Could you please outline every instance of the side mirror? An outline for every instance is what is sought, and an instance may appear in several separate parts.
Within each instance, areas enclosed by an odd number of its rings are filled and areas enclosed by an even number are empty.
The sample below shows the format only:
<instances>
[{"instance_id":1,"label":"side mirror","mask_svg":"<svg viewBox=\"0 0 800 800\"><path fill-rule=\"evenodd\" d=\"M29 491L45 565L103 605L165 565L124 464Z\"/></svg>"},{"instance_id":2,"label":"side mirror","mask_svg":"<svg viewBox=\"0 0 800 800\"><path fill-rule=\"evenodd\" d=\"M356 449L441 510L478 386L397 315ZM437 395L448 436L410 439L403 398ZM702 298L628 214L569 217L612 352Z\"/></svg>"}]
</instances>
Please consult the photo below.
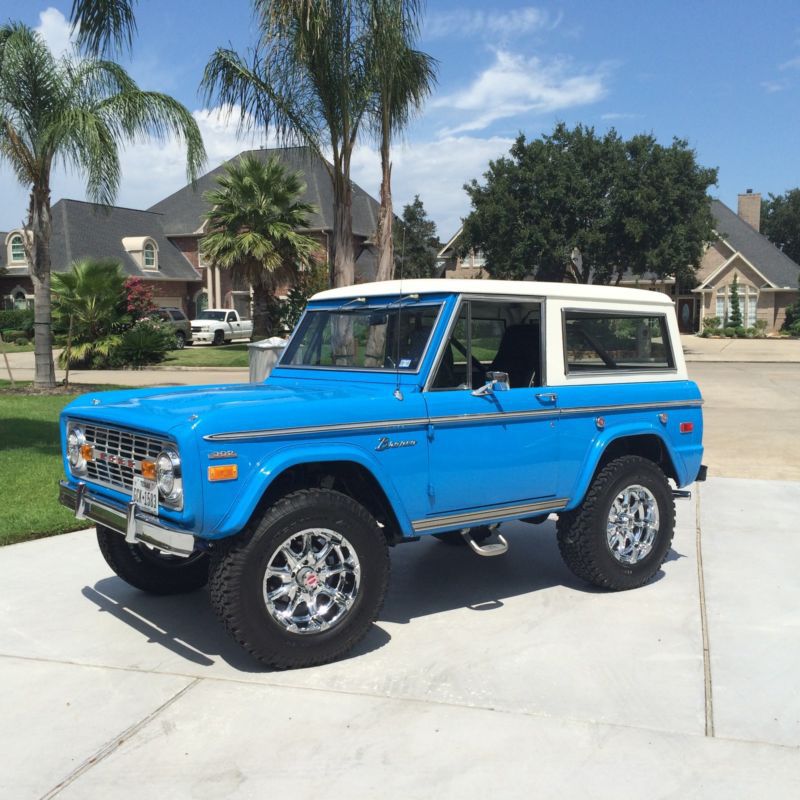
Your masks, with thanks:
<instances>
[{"instance_id":1,"label":"side mirror","mask_svg":"<svg viewBox=\"0 0 800 800\"><path fill-rule=\"evenodd\" d=\"M508 391L510 388L509 376L507 372L493 371L486 374L486 381L485 385L472 391L472 396L482 396L493 393L496 391Z\"/></svg>"}]
</instances>

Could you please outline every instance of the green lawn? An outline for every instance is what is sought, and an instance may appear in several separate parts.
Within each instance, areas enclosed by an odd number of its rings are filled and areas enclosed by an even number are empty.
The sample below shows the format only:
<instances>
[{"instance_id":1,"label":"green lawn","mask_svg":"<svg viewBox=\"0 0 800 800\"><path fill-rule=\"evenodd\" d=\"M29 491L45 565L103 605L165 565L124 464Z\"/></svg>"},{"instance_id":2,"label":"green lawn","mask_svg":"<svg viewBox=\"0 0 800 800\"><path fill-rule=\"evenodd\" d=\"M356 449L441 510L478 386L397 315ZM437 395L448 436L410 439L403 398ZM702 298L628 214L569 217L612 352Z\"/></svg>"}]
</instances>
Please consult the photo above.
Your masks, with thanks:
<instances>
[{"instance_id":1,"label":"green lawn","mask_svg":"<svg viewBox=\"0 0 800 800\"><path fill-rule=\"evenodd\" d=\"M248 352L246 342L219 346L213 346L204 344L188 346L182 350L175 350L170 352L163 364L167 366L206 367L239 367L246 368L248 364Z\"/></svg>"},{"instance_id":2,"label":"green lawn","mask_svg":"<svg viewBox=\"0 0 800 800\"><path fill-rule=\"evenodd\" d=\"M0 355L3 351L9 354L29 352L34 352L34 347L33 343L27 345L21 346L3 341L0 345ZM2 358L1 354L0 359Z\"/></svg>"},{"instance_id":3,"label":"green lawn","mask_svg":"<svg viewBox=\"0 0 800 800\"><path fill-rule=\"evenodd\" d=\"M0 484L3 500L0 504L0 546L87 527L89 523L75 520L73 513L58 504L58 481L63 478L58 427L58 412L78 394L30 394L9 389L8 381L0 381ZM107 390L118 387L98 387Z\"/></svg>"}]
</instances>

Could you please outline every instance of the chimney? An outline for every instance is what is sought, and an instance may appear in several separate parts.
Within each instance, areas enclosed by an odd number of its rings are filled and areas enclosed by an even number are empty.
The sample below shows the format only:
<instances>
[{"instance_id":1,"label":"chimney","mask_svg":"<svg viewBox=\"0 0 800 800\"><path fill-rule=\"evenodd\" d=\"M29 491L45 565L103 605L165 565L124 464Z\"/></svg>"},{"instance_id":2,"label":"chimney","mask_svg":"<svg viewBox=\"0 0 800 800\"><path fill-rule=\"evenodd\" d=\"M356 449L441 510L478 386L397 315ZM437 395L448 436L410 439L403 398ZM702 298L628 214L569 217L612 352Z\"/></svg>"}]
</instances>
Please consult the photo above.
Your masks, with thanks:
<instances>
[{"instance_id":1,"label":"chimney","mask_svg":"<svg viewBox=\"0 0 800 800\"><path fill-rule=\"evenodd\" d=\"M753 193L753 189L747 189L746 194L738 194L738 216L757 231L760 230L761 200L761 193Z\"/></svg>"}]
</instances>

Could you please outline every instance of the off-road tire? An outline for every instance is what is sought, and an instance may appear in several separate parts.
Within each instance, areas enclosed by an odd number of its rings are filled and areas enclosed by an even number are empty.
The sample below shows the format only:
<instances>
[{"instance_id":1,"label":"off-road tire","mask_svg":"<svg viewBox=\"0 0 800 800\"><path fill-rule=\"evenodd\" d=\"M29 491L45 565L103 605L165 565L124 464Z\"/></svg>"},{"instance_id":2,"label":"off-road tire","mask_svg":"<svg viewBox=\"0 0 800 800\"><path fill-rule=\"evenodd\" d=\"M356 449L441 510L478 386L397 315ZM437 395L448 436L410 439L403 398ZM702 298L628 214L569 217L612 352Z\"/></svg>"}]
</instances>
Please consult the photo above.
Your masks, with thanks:
<instances>
[{"instance_id":1,"label":"off-road tire","mask_svg":"<svg viewBox=\"0 0 800 800\"><path fill-rule=\"evenodd\" d=\"M386 538L372 516L352 498L332 490L310 489L294 492L275 503L251 529L246 531L227 548L222 548L212 561L209 583L209 590L212 607L232 637L255 658L266 666L279 669L305 667L334 661L348 651L367 633L382 607L389 580L389 559ZM334 531L346 537L360 563L360 585L352 607L331 628L319 632L295 633L284 628L270 615L263 595L264 575L272 557L292 533L315 527Z\"/></svg>"},{"instance_id":2,"label":"off-road tire","mask_svg":"<svg viewBox=\"0 0 800 800\"><path fill-rule=\"evenodd\" d=\"M624 456L609 462L594 478L581 505L576 510L560 515L557 525L558 544L563 559L570 570L578 577L596 586L615 591L631 589L644 585L655 576L668 554L674 533L675 513L674 499L666 477L658 465L651 461L637 456ZM635 484L642 486L650 491L658 504L659 526L651 551L635 564L625 564L616 559L609 546L607 538L608 515L615 498L624 488Z\"/></svg>"},{"instance_id":3,"label":"off-road tire","mask_svg":"<svg viewBox=\"0 0 800 800\"><path fill-rule=\"evenodd\" d=\"M151 594L164 595L187 593L202 588L208 582L209 558L205 553L197 553L187 558L165 554L141 544L130 545L121 534L97 524L96 532L99 548L108 565L123 580L134 587Z\"/></svg>"},{"instance_id":4,"label":"off-road tire","mask_svg":"<svg viewBox=\"0 0 800 800\"><path fill-rule=\"evenodd\" d=\"M212 342L212 346L221 346L224 342L224 332L220 330L216 330L214 334Z\"/></svg>"}]
</instances>

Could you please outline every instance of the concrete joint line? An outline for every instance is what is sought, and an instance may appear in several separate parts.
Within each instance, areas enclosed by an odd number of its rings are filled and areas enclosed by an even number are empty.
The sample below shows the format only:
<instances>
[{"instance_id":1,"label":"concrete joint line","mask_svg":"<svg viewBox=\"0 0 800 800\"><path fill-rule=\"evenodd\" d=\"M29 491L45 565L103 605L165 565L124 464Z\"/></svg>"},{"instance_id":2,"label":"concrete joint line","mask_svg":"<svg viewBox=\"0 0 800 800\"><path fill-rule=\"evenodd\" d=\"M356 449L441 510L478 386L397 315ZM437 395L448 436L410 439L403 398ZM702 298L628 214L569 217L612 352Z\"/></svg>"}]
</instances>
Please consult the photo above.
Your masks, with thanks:
<instances>
[{"instance_id":1,"label":"concrete joint line","mask_svg":"<svg viewBox=\"0 0 800 800\"><path fill-rule=\"evenodd\" d=\"M696 497L696 550L700 609L702 636L704 676L705 716L705 736L714 737L713 703L709 638L703 564L702 555L701 528L700 490L697 486Z\"/></svg>"},{"instance_id":2,"label":"concrete joint line","mask_svg":"<svg viewBox=\"0 0 800 800\"><path fill-rule=\"evenodd\" d=\"M203 679L198 677L193 680L186 686L141 720L130 726L114 738L105 744L97 751L83 762L65 778L53 788L42 796L41 800L49 800L57 795L90 769L106 758L168 708L180 699Z\"/></svg>"}]
</instances>

